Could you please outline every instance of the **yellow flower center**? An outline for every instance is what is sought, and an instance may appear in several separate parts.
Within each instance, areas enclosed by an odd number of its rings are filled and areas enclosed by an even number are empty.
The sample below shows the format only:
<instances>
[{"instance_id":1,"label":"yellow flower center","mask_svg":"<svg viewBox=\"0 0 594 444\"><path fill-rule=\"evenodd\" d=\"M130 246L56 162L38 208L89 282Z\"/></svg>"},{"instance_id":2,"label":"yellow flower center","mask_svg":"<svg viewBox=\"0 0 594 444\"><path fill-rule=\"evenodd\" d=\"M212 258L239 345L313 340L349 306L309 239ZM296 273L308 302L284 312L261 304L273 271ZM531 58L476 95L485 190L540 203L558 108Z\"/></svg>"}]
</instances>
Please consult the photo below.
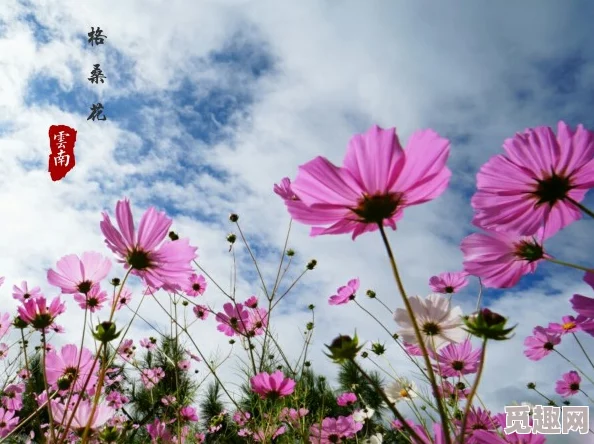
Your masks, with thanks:
<instances>
[{"instance_id":1,"label":"yellow flower center","mask_svg":"<svg viewBox=\"0 0 594 444\"><path fill-rule=\"evenodd\" d=\"M408 391L405 389L401 389L399 393L401 397L409 397Z\"/></svg>"},{"instance_id":2,"label":"yellow flower center","mask_svg":"<svg viewBox=\"0 0 594 444\"><path fill-rule=\"evenodd\" d=\"M567 322L562 325L562 328L565 330L570 330L575 328L576 326L577 325L573 322Z\"/></svg>"}]
</instances>

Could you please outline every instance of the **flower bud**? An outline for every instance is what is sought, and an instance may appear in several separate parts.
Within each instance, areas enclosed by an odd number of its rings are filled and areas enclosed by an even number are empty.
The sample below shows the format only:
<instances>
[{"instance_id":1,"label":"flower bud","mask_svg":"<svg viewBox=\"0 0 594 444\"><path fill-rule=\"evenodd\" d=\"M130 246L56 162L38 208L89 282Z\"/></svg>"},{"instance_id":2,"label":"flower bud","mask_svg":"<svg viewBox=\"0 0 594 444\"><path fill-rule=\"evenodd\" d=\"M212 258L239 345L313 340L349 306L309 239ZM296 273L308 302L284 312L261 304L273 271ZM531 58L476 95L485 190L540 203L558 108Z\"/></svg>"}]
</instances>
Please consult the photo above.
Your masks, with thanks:
<instances>
[{"instance_id":1,"label":"flower bud","mask_svg":"<svg viewBox=\"0 0 594 444\"><path fill-rule=\"evenodd\" d=\"M372 352L379 356L385 353L386 349L383 344L377 343L373 343L372 346Z\"/></svg>"},{"instance_id":2,"label":"flower bud","mask_svg":"<svg viewBox=\"0 0 594 444\"><path fill-rule=\"evenodd\" d=\"M470 316L463 317L463 321L466 326L465 332L466 331L473 335L483 339L502 340L507 340L511 338L510 333L514 330L516 326L505 328L507 319L500 315L486 308L484 308Z\"/></svg>"},{"instance_id":3,"label":"flower bud","mask_svg":"<svg viewBox=\"0 0 594 444\"><path fill-rule=\"evenodd\" d=\"M536 388L536 384L533 382L531 382L527 384L527 388L530 389L534 389Z\"/></svg>"},{"instance_id":4,"label":"flower bud","mask_svg":"<svg viewBox=\"0 0 594 444\"><path fill-rule=\"evenodd\" d=\"M337 363L341 363L347 360L353 360L358 354L362 347L358 345L358 338L355 333L354 339L346 335L341 335L334 339L330 346L326 345L331 353L325 355L332 359Z\"/></svg>"},{"instance_id":5,"label":"flower bud","mask_svg":"<svg viewBox=\"0 0 594 444\"><path fill-rule=\"evenodd\" d=\"M234 223L238 221L239 217L237 214L233 213L232 212L229 216L229 220Z\"/></svg>"},{"instance_id":6,"label":"flower bud","mask_svg":"<svg viewBox=\"0 0 594 444\"><path fill-rule=\"evenodd\" d=\"M70 373L58 378L57 385L59 390L68 390L71 386L73 379L73 377Z\"/></svg>"},{"instance_id":7,"label":"flower bud","mask_svg":"<svg viewBox=\"0 0 594 444\"><path fill-rule=\"evenodd\" d=\"M27 322L22 319L18 316L16 316L13 321L13 324L15 328L19 329L23 329L27 328L28 324Z\"/></svg>"},{"instance_id":8,"label":"flower bud","mask_svg":"<svg viewBox=\"0 0 594 444\"><path fill-rule=\"evenodd\" d=\"M286 255L289 257L293 257L295 255L295 251L293 249L289 249L286 251Z\"/></svg>"},{"instance_id":9,"label":"flower bud","mask_svg":"<svg viewBox=\"0 0 594 444\"><path fill-rule=\"evenodd\" d=\"M119 278L113 278L111 281L111 285L113 285L115 287L119 286L121 282Z\"/></svg>"},{"instance_id":10,"label":"flower bud","mask_svg":"<svg viewBox=\"0 0 594 444\"><path fill-rule=\"evenodd\" d=\"M375 298L376 296L376 295L375 291L371 290L367 290L366 295L370 298Z\"/></svg>"},{"instance_id":11,"label":"flower bud","mask_svg":"<svg viewBox=\"0 0 594 444\"><path fill-rule=\"evenodd\" d=\"M107 321L99 324L95 328L97 332L93 332L93 336L99 341L103 343L107 343L112 341L116 339L120 336L121 332L117 332L115 323Z\"/></svg>"},{"instance_id":12,"label":"flower bud","mask_svg":"<svg viewBox=\"0 0 594 444\"><path fill-rule=\"evenodd\" d=\"M308 322L306 326L307 330L312 330L314 327L314 323L312 322Z\"/></svg>"},{"instance_id":13,"label":"flower bud","mask_svg":"<svg viewBox=\"0 0 594 444\"><path fill-rule=\"evenodd\" d=\"M231 233L230 233L226 236L226 240L231 244L234 244L237 238L235 234Z\"/></svg>"},{"instance_id":14,"label":"flower bud","mask_svg":"<svg viewBox=\"0 0 594 444\"><path fill-rule=\"evenodd\" d=\"M317 260L313 259L307 263L306 267L308 270L312 270L316 267L317 263Z\"/></svg>"}]
</instances>

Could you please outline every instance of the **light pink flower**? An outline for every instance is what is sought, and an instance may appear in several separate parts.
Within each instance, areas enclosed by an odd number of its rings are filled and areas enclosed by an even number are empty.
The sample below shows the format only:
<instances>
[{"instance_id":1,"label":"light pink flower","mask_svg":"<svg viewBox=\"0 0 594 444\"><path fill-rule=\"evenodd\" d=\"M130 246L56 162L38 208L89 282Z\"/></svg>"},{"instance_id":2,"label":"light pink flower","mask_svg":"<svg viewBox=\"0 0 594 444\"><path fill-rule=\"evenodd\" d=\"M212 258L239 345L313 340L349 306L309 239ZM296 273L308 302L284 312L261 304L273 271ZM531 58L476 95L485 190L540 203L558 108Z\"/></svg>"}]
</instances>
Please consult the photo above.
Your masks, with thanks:
<instances>
[{"instance_id":1,"label":"light pink flower","mask_svg":"<svg viewBox=\"0 0 594 444\"><path fill-rule=\"evenodd\" d=\"M570 371L562 375L562 379L556 382L556 387L555 391L563 397L569 397L576 394L580 391L581 378L579 374L575 371Z\"/></svg>"},{"instance_id":2,"label":"light pink flower","mask_svg":"<svg viewBox=\"0 0 594 444\"><path fill-rule=\"evenodd\" d=\"M46 297L41 296L33 298L27 299L22 306L17 307L18 312L21 319L32 326L36 329L45 329L52 325L56 317L65 312L66 308L64 303L63 303L58 296L53 299L49 306L47 306Z\"/></svg>"},{"instance_id":3,"label":"light pink flower","mask_svg":"<svg viewBox=\"0 0 594 444\"><path fill-rule=\"evenodd\" d=\"M189 278L187 283L184 285L183 290L187 296L194 297L203 295L206 289L207 284L206 280L204 276L193 273Z\"/></svg>"},{"instance_id":4,"label":"light pink flower","mask_svg":"<svg viewBox=\"0 0 594 444\"><path fill-rule=\"evenodd\" d=\"M563 122L558 122L557 137L551 128L544 126L528 129L505 141L503 146L505 153L494 157L482 166L477 176L477 193L471 198L471 203L476 212L473 223L482 228L518 233L522 235L534 235L544 224L547 237L552 235L581 217L581 212L570 200L581 202L589 189L594 186L594 134L579 124L575 132Z\"/></svg>"},{"instance_id":5,"label":"light pink flower","mask_svg":"<svg viewBox=\"0 0 594 444\"><path fill-rule=\"evenodd\" d=\"M20 410L23 406L23 393L25 389L25 385L21 383L22 384L12 384L8 386L4 389L4 394L2 397L2 406L8 410L16 411Z\"/></svg>"},{"instance_id":6,"label":"light pink flower","mask_svg":"<svg viewBox=\"0 0 594 444\"><path fill-rule=\"evenodd\" d=\"M86 295L92 286L99 284L107 275L111 268L111 263L109 259L96 252L84 252L80 258L74 254L71 254L63 257L57 262L56 267L58 271L51 269L47 272L47 279L50 284L60 288L64 294L82 293Z\"/></svg>"},{"instance_id":7,"label":"light pink flower","mask_svg":"<svg viewBox=\"0 0 594 444\"><path fill-rule=\"evenodd\" d=\"M467 335L462 328L462 311L460 307L451 308L448 298L439 294L431 294L423 299L418 296L409 297L409 301L421 333L422 338L428 348L437 350L446 343L463 341ZM398 333L405 342L418 344L412 321L406 309L398 308L394 314L394 319L401 328Z\"/></svg>"},{"instance_id":8,"label":"light pink flower","mask_svg":"<svg viewBox=\"0 0 594 444\"><path fill-rule=\"evenodd\" d=\"M429 281L429 286L433 292L447 294L456 293L463 288L468 285L468 273L463 271L464 272L444 272L437 276L432 276Z\"/></svg>"},{"instance_id":9,"label":"light pink flower","mask_svg":"<svg viewBox=\"0 0 594 444\"><path fill-rule=\"evenodd\" d=\"M15 416L15 412L11 410L6 410L0 407L0 437L3 438L7 436L17 425L19 421L19 417Z\"/></svg>"},{"instance_id":10,"label":"light pink flower","mask_svg":"<svg viewBox=\"0 0 594 444\"><path fill-rule=\"evenodd\" d=\"M252 391L258 394L263 399L271 397L282 397L287 396L293 393L296 384L294 380L290 378L285 378L283 373L279 370L278 370L271 374L264 372L258 374L250 379Z\"/></svg>"},{"instance_id":11,"label":"light pink flower","mask_svg":"<svg viewBox=\"0 0 594 444\"><path fill-rule=\"evenodd\" d=\"M245 332L249 319L249 312L245 309L241 303L234 304L232 303L225 303L223 307L225 313L221 312L217 313L216 320L219 324L216 328L228 336L233 336L239 333Z\"/></svg>"},{"instance_id":12,"label":"light pink flower","mask_svg":"<svg viewBox=\"0 0 594 444\"><path fill-rule=\"evenodd\" d=\"M481 278L483 286L494 288L506 288L513 287L525 274L532 273L536 270L537 264L547 256L542 247L543 238L539 242L534 238L526 237L508 233L490 232L474 233L462 240L461 249L464 255L464 268L467 273Z\"/></svg>"},{"instance_id":13,"label":"light pink flower","mask_svg":"<svg viewBox=\"0 0 594 444\"><path fill-rule=\"evenodd\" d=\"M171 433L167 430L167 425L165 422L161 422L157 417L152 423L146 425L147 431L152 439L152 443L163 442L170 442L172 437Z\"/></svg>"},{"instance_id":14,"label":"light pink flower","mask_svg":"<svg viewBox=\"0 0 594 444\"><path fill-rule=\"evenodd\" d=\"M540 326L536 326L533 331L533 335L526 338L524 342L526 349L524 353L530 360L537 361L542 359L546 356L551 353L555 346L561 342L561 335L556 333L550 332L546 329Z\"/></svg>"},{"instance_id":15,"label":"light pink flower","mask_svg":"<svg viewBox=\"0 0 594 444\"><path fill-rule=\"evenodd\" d=\"M182 360L178 362L178 368L183 371L188 371L191 365L189 360Z\"/></svg>"},{"instance_id":16,"label":"light pink flower","mask_svg":"<svg viewBox=\"0 0 594 444\"><path fill-rule=\"evenodd\" d=\"M135 227L129 201L126 199L118 201L116 208L116 220L120 231L114 227L107 213L103 212L103 221L99 224L105 237L106 245L119 257L118 261L125 264L126 269L132 268L132 273L142 278L146 284L155 289L164 289L168 291L174 291L182 289L180 283L185 282L192 273L191 262L197 257L196 252L197 248L189 246L189 239L180 239L173 241L165 241L172 221L164 212L158 212L154 207L150 207L142 216L137 233Z\"/></svg>"},{"instance_id":17,"label":"light pink flower","mask_svg":"<svg viewBox=\"0 0 594 444\"><path fill-rule=\"evenodd\" d=\"M349 280L346 286L342 286L337 289L337 294L330 297L328 301L329 305L340 305L345 304L354 299L356 291L358 291L360 284L359 278L356 278Z\"/></svg>"},{"instance_id":18,"label":"light pink flower","mask_svg":"<svg viewBox=\"0 0 594 444\"><path fill-rule=\"evenodd\" d=\"M130 360L134 355L135 351L135 347L132 339L126 339L124 340L123 340L119 347L117 351L120 356L125 360Z\"/></svg>"},{"instance_id":19,"label":"light pink flower","mask_svg":"<svg viewBox=\"0 0 594 444\"><path fill-rule=\"evenodd\" d=\"M0 360L4 360L8 355L9 348L7 344L5 343L0 343Z\"/></svg>"},{"instance_id":20,"label":"light pink flower","mask_svg":"<svg viewBox=\"0 0 594 444\"><path fill-rule=\"evenodd\" d=\"M0 338L3 338L10 330L12 326L12 318L11 314L7 312L0 315Z\"/></svg>"},{"instance_id":21,"label":"light pink flower","mask_svg":"<svg viewBox=\"0 0 594 444\"><path fill-rule=\"evenodd\" d=\"M94 357L91 351L84 347L79 354L78 347L74 344L69 344L62 346L60 352L54 351L47 354L46 359L46 371L48 384L55 386L58 384L60 378L70 378L73 385L76 391L81 391L87 379L90 377L87 387L92 387L97 381L97 375L98 365L93 366ZM80 358L80 366L77 366Z\"/></svg>"},{"instance_id":22,"label":"light pink flower","mask_svg":"<svg viewBox=\"0 0 594 444\"><path fill-rule=\"evenodd\" d=\"M251 414L248 412L236 411L233 415L233 420L239 427L243 427L249 420L251 418Z\"/></svg>"},{"instance_id":23,"label":"light pink flower","mask_svg":"<svg viewBox=\"0 0 594 444\"><path fill-rule=\"evenodd\" d=\"M105 398L109 406L115 409L119 409L124 405L129 402L129 398L119 392L114 390L114 391L109 392L109 394Z\"/></svg>"},{"instance_id":24,"label":"light pink flower","mask_svg":"<svg viewBox=\"0 0 594 444\"><path fill-rule=\"evenodd\" d=\"M144 385L146 389L150 390L151 389L158 384L165 375L164 371L161 368L157 367L152 369L145 369L141 371L141 380Z\"/></svg>"},{"instance_id":25,"label":"light pink flower","mask_svg":"<svg viewBox=\"0 0 594 444\"><path fill-rule=\"evenodd\" d=\"M92 313L102 309L104 303L108 301L108 296L106 291L102 291L100 286L97 284L92 286L89 291L85 294L78 293L74 295L74 299L79 305L81 309L88 309Z\"/></svg>"},{"instance_id":26,"label":"light pink flower","mask_svg":"<svg viewBox=\"0 0 594 444\"><path fill-rule=\"evenodd\" d=\"M80 431L84 429L91 418L91 414L93 405L91 400L82 400L74 413L72 413L70 408L66 408L63 404L55 401L51 401L52 414L54 421L59 424L63 422L65 415L68 421L72 414L74 415L72 426L75 430ZM91 430L95 431L102 427L115 413L114 409L103 403L99 403L92 417L90 428Z\"/></svg>"},{"instance_id":27,"label":"light pink flower","mask_svg":"<svg viewBox=\"0 0 594 444\"><path fill-rule=\"evenodd\" d=\"M140 340L140 345L150 351L154 350L157 346L157 339L153 337L148 337L150 338L144 338Z\"/></svg>"},{"instance_id":28,"label":"light pink flower","mask_svg":"<svg viewBox=\"0 0 594 444\"><path fill-rule=\"evenodd\" d=\"M258 298L255 296L251 296L243 303L246 307L254 309L257 308L258 302Z\"/></svg>"},{"instance_id":29,"label":"light pink flower","mask_svg":"<svg viewBox=\"0 0 594 444\"><path fill-rule=\"evenodd\" d=\"M30 299L35 298L42 296L41 292L40 287L34 287L33 289L29 289L26 281L22 281L21 286L19 287L15 285L13 287L13 295L12 293L13 298L18 300L22 302L25 302Z\"/></svg>"},{"instance_id":30,"label":"light pink flower","mask_svg":"<svg viewBox=\"0 0 594 444\"><path fill-rule=\"evenodd\" d=\"M248 322L246 328L248 336L256 336L260 335L264 333L265 329L268 325L268 311L264 308L254 308L249 311Z\"/></svg>"},{"instance_id":31,"label":"light pink flower","mask_svg":"<svg viewBox=\"0 0 594 444\"><path fill-rule=\"evenodd\" d=\"M337 167L324 157L318 157L299 167L299 172L291 188L299 200L295 201L285 200L289 212L295 220L312 226L311 235L352 233L353 239L365 232L376 231L379 224L396 229L396 222L402 218L404 208L430 201L442 194L447 187L451 173L445 164L449 153L449 141L442 138L432 130L418 131L411 136L405 152L401 147L394 128L384 130L375 124L367 133L354 135L349 143L342 167Z\"/></svg>"},{"instance_id":32,"label":"light pink flower","mask_svg":"<svg viewBox=\"0 0 594 444\"><path fill-rule=\"evenodd\" d=\"M127 288L123 288L119 294L116 311L121 309L125 306L128 306L132 298L132 291Z\"/></svg>"}]
</instances>

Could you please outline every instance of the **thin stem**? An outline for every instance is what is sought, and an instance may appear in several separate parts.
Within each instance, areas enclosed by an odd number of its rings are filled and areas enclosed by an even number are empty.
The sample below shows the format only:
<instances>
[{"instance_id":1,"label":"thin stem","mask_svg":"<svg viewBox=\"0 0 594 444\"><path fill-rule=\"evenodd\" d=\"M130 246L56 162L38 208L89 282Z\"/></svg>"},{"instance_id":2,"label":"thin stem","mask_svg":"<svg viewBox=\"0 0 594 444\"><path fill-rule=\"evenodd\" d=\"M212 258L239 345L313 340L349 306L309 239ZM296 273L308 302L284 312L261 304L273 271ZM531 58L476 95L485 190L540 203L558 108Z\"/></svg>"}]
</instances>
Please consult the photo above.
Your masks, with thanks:
<instances>
[{"instance_id":1,"label":"thin stem","mask_svg":"<svg viewBox=\"0 0 594 444\"><path fill-rule=\"evenodd\" d=\"M362 368L354 359L349 360L373 387L392 412L401 423L403 428L418 442L423 442L423 441L416 432L407 422L400 412L396 408L394 403L390 401L382 389L376 383Z\"/></svg>"},{"instance_id":2,"label":"thin stem","mask_svg":"<svg viewBox=\"0 0 594 444\"><path fill-rule=\"evenodd\" d=\"M583 212L593 218L594 218L594 213L582 204L571 198L567 196L566 195L565 199L570 202L577 207Z\"/></svg>"},{"instance_id":3,"label":"thin stem","mask_svg":"<svg viewBox=\"0 0 594 444\"><path fill-rule=\"evenodd\" d=\"M584 354L586 358L592 367L594 368L594 364L590 357L577 337L575 333L572 333L573 336L579 346Z\"/></svg>"},{"instance_id":4,"label":"thin stem","mask_svg":"<svg viewBox=\"0 0 594 444\"><path fill-rule=\"evenodd\" d=\"M43 380L44 386L48 400L50 399L49 387L47 379L46 364L46 352L47 344L46 340L45 329L41 330L43 352L42 356L43 362ZM47 407L50 424L50 434L52 441L55 441L55 427L53 420L53 416L51 408L51 404L52 403L48 402Z\"/></svg>"},{"instance_id":5,"label":"thin stem","mask_svg":"<svg viewBox=\"0 0 594 444\"><path fill-rule=\"evenodd\" d=\"M24 335L24 331L25 330L21 329L21 336L23 345L23 349L25 364L26 369L28 374L30 374L30 370L29 365L27 353L27 342Z\"/></svg>"},{"instance_id":6,"label":"thin stem","mask_svg":"<svg viewBox=\"0 0 594 444\"><path fill-rule=\"evenodd\" d=\"M587 272L594 272L594 269L589 268L581 266L576 264L570 263L549 257L544 257L543 259L556 264L576 269Z\"/></svg>"},{"instance_id":7,"label":"thin stem","mask_svg":"<svg viewBox=\"0 0 594 444\"><path fill-rule=\"evenodd\" d=\"M479 385L483 370L485 362L486 354L487 338L484 338L482 345L482 347L479 366L475 380L468 397L467 397L465 409L464 414L462 421L460 434L459 439L459 443L463 444L464 440L464 436L466 432L466 428L470 410L472 406L472 401L475 395Z\"/></svg>"},{"instance_id":8,"label":"thin stem","mask_svg":"<svg viewBox=\"0 0 594 444\"><path fill-rule=\"evenodd\" d=\"M418 324L402 282L391 247L388 240L382 223L379 223L378 225L381 236L387 251L388 256L397 285L400 292L407 312L412 324L416 338L423 355L434 397L436 401L443 428L445 440L445 444L451 444L451 438L449 434L449 430L446 412L440 395L432 365L430 361L428 352L422 337Z\"/></svg>"},{"instance_id":9,"label":"thin stem","mask_svg":"<svg viewBox=\"0 0 594 444\"><path fill-rule=\"evenodd\" d=\"M594 385L594 381L582 370L574 363L556 349L552 349L567 362L570 364L590 382Z\"/></svg>"}]
</instances>

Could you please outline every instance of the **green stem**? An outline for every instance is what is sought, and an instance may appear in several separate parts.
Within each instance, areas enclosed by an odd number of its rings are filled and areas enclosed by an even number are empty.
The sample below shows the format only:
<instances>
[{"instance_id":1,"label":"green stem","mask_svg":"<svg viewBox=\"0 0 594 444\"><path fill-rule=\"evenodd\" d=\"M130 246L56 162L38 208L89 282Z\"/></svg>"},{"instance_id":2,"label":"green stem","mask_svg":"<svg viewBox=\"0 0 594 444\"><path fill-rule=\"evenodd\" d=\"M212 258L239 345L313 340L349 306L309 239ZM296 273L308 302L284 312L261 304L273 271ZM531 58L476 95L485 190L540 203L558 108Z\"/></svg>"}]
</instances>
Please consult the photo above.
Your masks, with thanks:
<instances>
[{"instance_id":1,"label":"green stem","mask_svg":"<svg viewBox=\"0 0 594 444\"><path fill-rule=\"evenodd\" d=\"M483 370L485 362L486 354L487 338L483 339L480 361L478 371L473 385L468 397L467 396L466 404L462 421L460 434L459 439L459 443L463 444L466 431L466 428L470 410L472 406L472 401L475 395L479 385Z\"/></svg>"},{"instance_id":2,"label":"green stem","mask_svg":"<svg viewBox=\"0 0 594 444\"><path fill-rule=\"evenodd\" d=\"M416 338L423 355L434 397L436 401L443 428L445 440L445 444L451 444L451 438L449 434L449 430L447 416L438 388L433 368L430 361L428 352L424 342L413 310L403 285L390 244L381 221L378 225L380 233L386 249L392 269L393 274L400 292L406 309L412 323Z\"/></svg>"},{"instance_id":3,"label":"green stem","mask_svg":"<svg viewBox=\"0 0 594 444\"><path fill-rule=\"evenodd\" d=\"M594 218L594 212L593 212L586 207L584 205L569 197L566 197L566 201L567 200L577 207L583 212L593 218Z\"/></svg>"},{"instance_id":4,"label":"green stem","mask_svg":"<svg viewBox=\"0 0 594 444\"><path fill-rule=\"evenodd\" d=\"M556 264L576 269L587 272L594 272L594 269L589 268L581 266L576 264L570 263L549 257L544 257L543 259Z\"/></svg>"}]
</instances>

